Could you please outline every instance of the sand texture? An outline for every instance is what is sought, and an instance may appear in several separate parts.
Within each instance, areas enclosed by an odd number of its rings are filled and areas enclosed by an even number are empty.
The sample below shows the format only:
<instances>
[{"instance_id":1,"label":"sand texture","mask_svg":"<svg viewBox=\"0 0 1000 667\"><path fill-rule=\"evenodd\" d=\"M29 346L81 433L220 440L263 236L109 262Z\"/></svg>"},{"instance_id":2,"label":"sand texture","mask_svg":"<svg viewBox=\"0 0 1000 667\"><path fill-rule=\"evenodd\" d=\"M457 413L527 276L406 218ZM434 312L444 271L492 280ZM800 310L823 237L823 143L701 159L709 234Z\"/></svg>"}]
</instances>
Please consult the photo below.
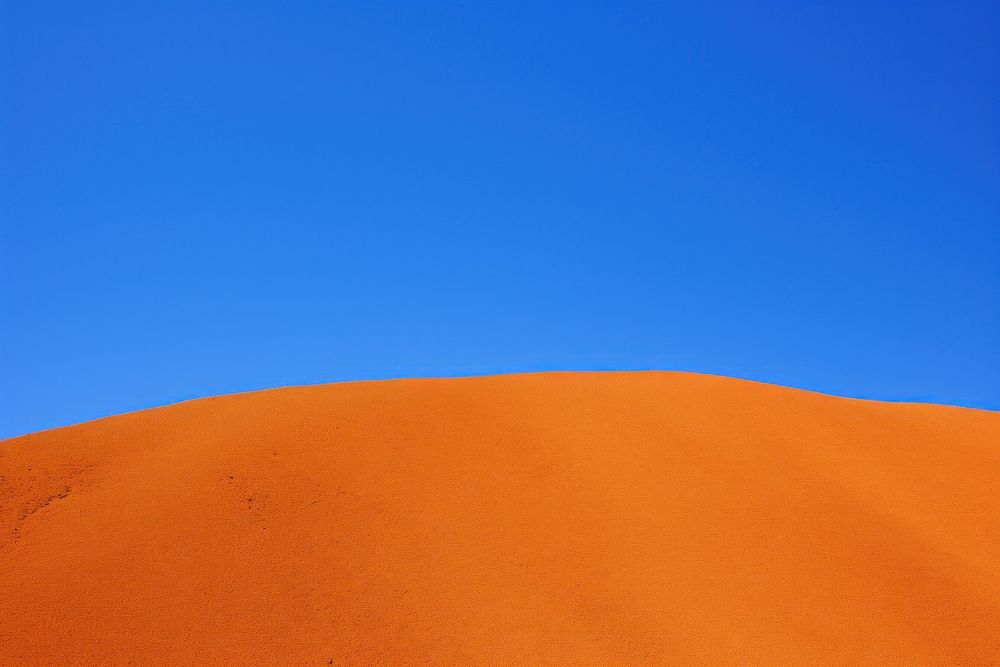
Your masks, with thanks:
<instances>
[{"instance_id":1,"label":"sand texture","mask_svg":"<svg viewBox=\"0 0 1000 667\"><path fill-rule=\"evenodd\" d=\"M131 413L0 442L0 664L543 664L1000 664L1000 413L942 406L858 401L710 375L651 373L567 373L333 384L223 396Z\"/></svg>"}]
</instances>

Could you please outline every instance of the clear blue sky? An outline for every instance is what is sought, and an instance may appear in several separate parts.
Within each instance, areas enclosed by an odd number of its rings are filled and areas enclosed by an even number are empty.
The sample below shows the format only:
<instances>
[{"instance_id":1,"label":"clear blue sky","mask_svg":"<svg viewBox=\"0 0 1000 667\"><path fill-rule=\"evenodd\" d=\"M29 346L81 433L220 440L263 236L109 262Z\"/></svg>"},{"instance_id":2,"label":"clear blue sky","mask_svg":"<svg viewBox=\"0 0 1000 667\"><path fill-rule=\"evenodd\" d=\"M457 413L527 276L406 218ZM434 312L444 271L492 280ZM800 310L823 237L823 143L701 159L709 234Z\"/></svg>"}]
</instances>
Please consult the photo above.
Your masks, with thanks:
<instances>
[{"instance_id":1,"label":"clear blue sky","mask_svg":"<svg viewBox=\"0 0 1000 667\"><path fill-rule=\"evenodd\" d=\"M769 2L753 9L707 3L592 3L148 2L3 2L0 14L0 437L200 396L291 384L404 376L462 375L553 369L680 369L745 377L850 396L1000 407L1000 3Z\"/></svg>"}]
</instances>

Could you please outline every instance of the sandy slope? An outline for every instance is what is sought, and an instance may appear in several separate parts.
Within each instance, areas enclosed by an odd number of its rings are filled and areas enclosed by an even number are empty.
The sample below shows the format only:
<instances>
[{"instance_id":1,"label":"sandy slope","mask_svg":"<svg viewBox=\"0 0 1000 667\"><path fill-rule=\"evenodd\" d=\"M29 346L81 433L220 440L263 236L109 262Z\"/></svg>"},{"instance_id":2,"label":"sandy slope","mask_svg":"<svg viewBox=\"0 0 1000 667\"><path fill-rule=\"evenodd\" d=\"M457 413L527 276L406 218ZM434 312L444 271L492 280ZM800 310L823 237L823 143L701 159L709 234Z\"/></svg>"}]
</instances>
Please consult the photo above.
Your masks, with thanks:
<instances>
[{"instance_id":1,"label":"sandy slope","mask_svg":"<svg viewBox=\"0 0 1000 667\"><path fill-rule=\"evenodd\" d=\"M338 384L225 396L139 412L0 442L0 663L12 664L122 663L431 663L578 664L645 663L1000 663L1000 413L936 406L863 402L718 377L671 373L578 373Z\"/></svg>"}]
</instances>

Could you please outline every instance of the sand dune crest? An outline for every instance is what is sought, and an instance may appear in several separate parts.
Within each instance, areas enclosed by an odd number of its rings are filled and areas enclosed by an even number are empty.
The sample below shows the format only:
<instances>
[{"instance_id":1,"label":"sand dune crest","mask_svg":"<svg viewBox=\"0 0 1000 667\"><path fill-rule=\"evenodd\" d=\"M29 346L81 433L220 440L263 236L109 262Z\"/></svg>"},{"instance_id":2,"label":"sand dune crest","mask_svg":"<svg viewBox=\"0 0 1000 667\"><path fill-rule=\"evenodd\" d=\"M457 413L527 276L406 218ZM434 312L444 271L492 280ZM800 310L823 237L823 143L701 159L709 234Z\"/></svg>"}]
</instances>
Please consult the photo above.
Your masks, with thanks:
<instances>
[{"instance_id":1,"label":"sand dune crest","mask_svg":"<svg viewBox=\"0 0 1000 667\"><path fill-rule=\"evenodd\" d=\"M1000 414L951 407L857 401L719 377L676 373L557 373L448 380L413 380L323 385L217 397L104 419L0 442L0 664L175 663L409 664L821 663L1000 664Z\"/></svg>"}]
</instances>

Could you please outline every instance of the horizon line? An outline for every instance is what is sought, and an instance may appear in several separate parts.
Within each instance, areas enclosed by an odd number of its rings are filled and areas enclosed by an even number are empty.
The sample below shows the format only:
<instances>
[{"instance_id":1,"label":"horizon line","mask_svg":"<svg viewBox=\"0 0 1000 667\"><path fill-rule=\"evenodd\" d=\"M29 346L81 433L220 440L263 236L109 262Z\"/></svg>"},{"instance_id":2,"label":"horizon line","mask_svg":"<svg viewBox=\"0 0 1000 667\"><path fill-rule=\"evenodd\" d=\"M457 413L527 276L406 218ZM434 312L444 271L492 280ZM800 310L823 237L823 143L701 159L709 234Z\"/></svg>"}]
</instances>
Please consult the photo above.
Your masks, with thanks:
<instances>
[{"instance_id":1,"label":"horizon line","mask_svg":"<svg viewBox=\"0 0 1000 667\"><path fill-rule=\"evenodd\" d=\"M282 384L269 386L193 396L102 415L88 419L0 437L0 443L50 431L73 427L98 421L150 410L155 410L197 401L265 392L343 384L409 381L441 381L514 376L567 374L619 374L664 373L698 375L750 383L847 400L896 405L922 405L999 413L1000 408L923 399L919 398L886 398L841 394L741 376L690 370L654 368L618 369L556 369L492 372L481 372L450 375L405 375Z\"/></svg>"}]
</instances>

